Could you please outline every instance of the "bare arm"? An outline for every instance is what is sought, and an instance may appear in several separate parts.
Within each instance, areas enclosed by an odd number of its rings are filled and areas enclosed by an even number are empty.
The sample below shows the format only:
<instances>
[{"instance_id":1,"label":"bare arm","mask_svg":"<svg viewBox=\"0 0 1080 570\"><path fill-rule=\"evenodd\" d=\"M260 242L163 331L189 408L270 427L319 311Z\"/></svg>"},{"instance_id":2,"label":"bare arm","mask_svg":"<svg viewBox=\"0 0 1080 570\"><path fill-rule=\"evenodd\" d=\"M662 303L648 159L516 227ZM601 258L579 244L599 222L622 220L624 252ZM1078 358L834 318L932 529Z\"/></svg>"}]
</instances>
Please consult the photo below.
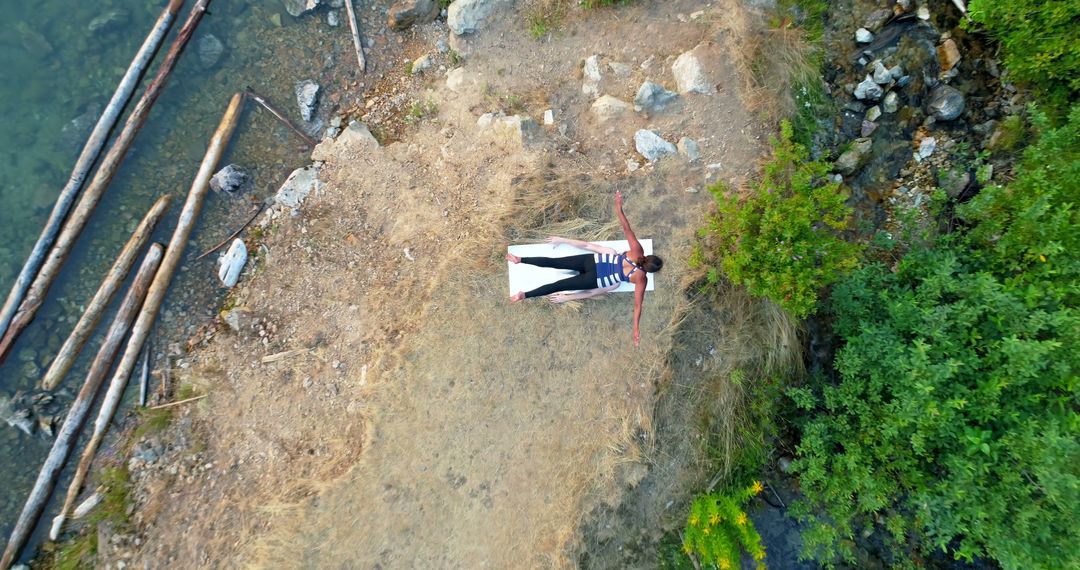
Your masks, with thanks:
<instances>
[{"instance_id":1,"label":"bare arm","mask_svg":"<svg viewBox=\"0 0 1080 570\"><path fill-rule=\"evenodd\" d=\"M639 345L640 335L639 323L642 311L643 301L645 296L647 281L646 279L635 280L635 302L633 320L633 338L635 347Z\"/></svg>"},{"instance_id":2,"label":"bare arm","mask_svg":"<svg viewBox=\"0 0 1080 570\"><path fill-rule=\"evenodd\" d=\"M554 246L564 244L581 249L592 251L596 253L602 253L617 254L618 252L612 248L598 245L585 241L555 236L551 236L546 240Z\"/></svg>"},{"instance_id":3,"label":"bare arm","mask_svg":"<svg viewBox=\"0 0 1080 570\"><path fill-rule=\"evenodd\" d=\"M615 192L615 210L624 234L629 244L629 252L632 260L639 260L644 254L643 248L631 228L622 208L623 198L620 190Z\"/></svg>"},{"instance_id":4,"label":"bare arm","mask_svg":"<svg viewBox=\"0 0 1080 570\"><path fill-rule=\"evenodd\" d=\"M560 303L575 300L580 300L595 297L609 293L618 288L620 284L617 284L603 288L599 288L571 293L565 292L556 293L549 296L552 303Z\"/></svg>"}]
</instances>

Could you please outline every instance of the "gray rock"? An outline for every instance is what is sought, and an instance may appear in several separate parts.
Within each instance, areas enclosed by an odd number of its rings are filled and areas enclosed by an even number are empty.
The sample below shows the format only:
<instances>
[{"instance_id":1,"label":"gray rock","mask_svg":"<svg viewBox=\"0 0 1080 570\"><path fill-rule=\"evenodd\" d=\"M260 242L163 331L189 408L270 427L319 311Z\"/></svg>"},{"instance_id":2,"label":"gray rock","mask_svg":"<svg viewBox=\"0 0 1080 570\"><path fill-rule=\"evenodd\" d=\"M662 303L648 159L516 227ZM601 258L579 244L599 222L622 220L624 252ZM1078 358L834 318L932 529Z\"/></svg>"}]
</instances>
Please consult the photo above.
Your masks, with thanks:
<instances>
[{"instance_id":1,"label":"gray rock","mask_svg":"<svg viewBox=\"0 0 1080 570\"><path fill-rule=\"evenodd\" d=\"M855 33L855 38L858 43L863 44L867 44L873 41L874 35L870 31L865 28L859 28Z\"/></svg>"},{"instance_id":2,"label":"gray rock","mask_svg":"<svg viewBox=\"0 0 1080 570\"><path fill-rule=\"evenodd\" d=\"M634 99L635 109L649 113L653 113L662 111L666 108L668 104L674 101L678 98L678 94L668 90L656 83L650 81L646 81L640 86Z\"/></svg>"},{"instance_id":3,"label":"gray rock","mask_svg":"<svg viewBox=\"0 0 1080 570\"><path fill-rule=\"evenodd\" d=\"M400 0L392 5L388 12L387 26L394 30L401 31L414 25L427 23L435 20L439 13L439 6L437 0Z\"/></svg>"},{"instance_id":4,"label":"gray rock","mask_svg":"<svg viewBox=\"0 0 1080 570\"><path fill-rule=\"evenodd\" d=\"M673 144L665 140L653 131L645 129L640 129L634 137L636 151L649 161L654 161L666 154L673 154L677 153L677 147Z\"/></svg>"},{"instance_id":5,"label":"gray rock","mask_svg":"<svg viewBox=\"0 0 1080 570\"><path fill-rule=\"evenodd\" d=\"M130 19L130 14L124 10L111 10L98 16L91 20L87 27L88 31L94 34L106 34L118 31L127 25Z\"/></svg>"},{"instance_id":6,"label":"gray rock","mask_svg":"<svg viewBox=\"0 0 1080 570\"><path fill-rule=\"evenodd\" d=\"M880 85L885 85L891 82L893 78L890 72L879 59L875 63L873 73L873 80Z\"/></svg>"},{"instance_id":7,"label":"gray rock","mask_svg":"<svg viewBox=\"0 0 1080 570\"><path fill-rule=\"evenodd\" d=\"M870 75L867 75L864 80L856 86L854 93L855 97L861 100L868 100L875 101L881 98L884 93L883 88L877 83L873 79Z\"/></svg>"},{"instance_id":8,"label":"gray rock","mask_svg":"<svg viewBox=\"0 0 1080 570\"><path fill-rule=\"evenodd\" d=\"M335 9L340 9L345 7L345 0L328 0L327 4L330 8Z\"/></svg>"},{"instance_id":9,"label":"gray rock","mask_svg":"<svg viewBox=\"0 0 1080 570\"><path fill-rule=\"evenodd\" d=\"M591 107L591 111L595 118L600 122L605 122L621 118L633 112L632 106L628 103L609 95L603 95L594 102Z\"/></svg>"},{"instance_id":10,"label":"gray rock","mask_svg":"<svg viewBox=\"0 0 1080 570\"><path fill-rule=\"evenodd\" d=\"M411 73L415 75L431 68L433 64L429 55L425 54L413 61L411 68Z\"/></svg>"},{"instance_id":11,"label":"gray rock","mask_svg":"<svg viewBox=\"0 0 1080 570\"><path fill-rule=\"evenodd\" d=\"M225 286L230 288L235 286L246 263L248 255L246 246L242 240L237 238L232 241L228 250L219 259L218 277Z\"/></svg>"},{"instance_id":12,"label":"gray rock","mask_svg":"<svg viewBox=\"0 0 1080 570\"><path fill-rule=\"evenodd\" d=\"M868 15L863 27L872 32L878 32L892 16L892 11L888 9L880 9L873 12Z\"/></svg>"},{"instance_id":13,"label":"gray rock","mask_svg":"<svg viewBox=\"0 0 1080 570\"><path fill-rule=\"evenodd\" d=\"M276 203L290 209L296 210L311 193L318 193L324 184L318 179L319 165L317 163L293 171L279 189L276 194L274 199Z\"/></svg>"},{"instance_id":14,"label":"gray rock","mask_svg":"<svg viewBox=\"0 0 1080 570\"><path fill-rule=\"evenodd\" d=\"M199 38L196 44L196 48L197 56L201 66L205 69L211 69L219 63L225 51L225 46L222 41L212 34L208 33Z\"/></svg>"},{"instance_id":15,"label":"gray rock","mask_svg":"<svg viewBox=\"0 0 1080 570\"><path fill-rule=\"evenodd\" d=\"M677 143L677 149L679 153L685 155L690 163L697 162L700 158L700 153L698 143L692 139L683 136Z\"/></svg>"},{"instance_id":16,"label":"gray rock","mask_svg":"<svg viewBox=\"0 0 1080 570\"><path fill-rule=\"evenodd\" d=\"M904 71L901 65L896 65L889 69L889 73L892 79L899 80L904 75Z\"/></svg>"},{"instance_id":17,"label":"gray rock","mask_svg":"<svg viewBox=\"0 0 1080 570\"><path fill-rule=\"evenodd\" d=\"M251 311L243 307L234 307L225 313L222 317L222 319L228 327L236 333L240 333L249 330L254 321L254 316Z\"/></svg>"},{"instance_id":18,"label":"gray rock","mask_svg":"<svg viewBox=\"0 0 1080 570\"><path fill-rule=\"evenodd\" d=\"M594 54L586 59L583 65L583 79L582 92L587 95L595 99L600 96L600 83L602 79L599 63L599 56Z\"/></svg>"},{"instance_id":19,"label":"gray rock","mask_svg":"<svg viewBox=\"0 0 1080 570\"><path fill-rule=\"evenodd\" d=\"M872 147L872 140L868 138L860 138L854 140L850 148L842 154L837 160L835 164L836 170L843 175L850 176L864 166L869 159Z\"/></svg>"},{"instance_id":20,"label":"gray rock","mask_svg":"<svg viewBox=\"0 0 1080 570\"><path fill-rule=\"evenodd\" d=\"M936 138L932 137L925 137L920 143L916 158L921 161L931 157L936 148Z\"/></svg>"},{"instance_id":21,"label":"gray rock","mask_svg":"<svg viewBox=\"0 0 1080 570\"><path fill-rule=\"evenodd\" d=\"M295 92L302 117L306 122L310 122L314 116L318 101L320 86L312 80L306 80L296 84L295 88Z\"/></svg>"},{"instance_id":22,"label":"gray rock","mask_svg":"<svg viewBox=\"0 0 1080 570\"><path fill-rule=\"evenodd\" d=\"M886 113L895 113L898 109L899 104L898 95L894 92L890 92L886 94L882 103L882 110Z\"/></svg>"},{"instance_id":23,"label":"gray rock","mask_svg":"<svg viewBox=\"0 0 1080 570\"><path fill-rule=\"evenodd\" d=\"M965 107L965 100L961 92L955 88L947 85L940 85L933 90L929 95L927 103L927 113L934 117L935 119L945 121L952 120L960 116Z\"/></svg>"},{"instance_id":24,"label":"gray rock","mask_svg":"<svg viewBox=\"0 0 1080 570\"><path fill-rule=\"evenodd\" d=\"M876 121L880 117L882 113L880 107L875 105L867 110L865 117L865 121Z\"/></svg>"},{"instance_id":25,"label":"gray rock","mask_svg":"<svg viewBox=\"0 0 1080 570\"><path fill-rule=\"evenodd\" d=\"M861 124L860 131L860 137L867 137L871 136L878 126L877 123L867 120L863 120Z\"/></svg>"},{"instance_id":26,"label":"gray rock","mask_svg":"<svg viewBox=\"0 0 1080 570\"><path fill-rule=\"evenodd\" d=\"M494 8L494 0L456 0L449 5L447 13L447 25L454 34L461 35L473 33L479 30L484 20L488 19Z\"/></svg>"},{"instance_id":27,"label":"gray rock","mask_svg":"<svg viewBox=\"0 0 1080 570\"><path fill-rule=\"evenodd\" d=\"M320 5L320 0L281 0L287 13L294 17L298 17L314 10Z\"/></svg>"},{"instance_id":28,"label":"gray rock","mask_svg":"<svg viewBox=\"0 0 1080 570\"><path fill-rule=\"evenodd\" d=\"M929 20L931 16L928 6L925 4L920 4L917 8L916 13L918 18L925 21Z\"/></svg>"},{"instance_id":29,"label":"gray rock","mask_svg":"<svg viewBox=\"0 0 1080 570\"><path fill-rule=\"evenodd\" d=\"M331 10L327 12L326 18L328 25L332 27L337 27L341 24L340 17L340 10Z\"/></svg>"},{"instance_id":30,"label":"gray rock","mask_svg":"<svg viewBox=\"0 0 1080 570\"><path fill-rule=\"evenodd\" d=\"M19 429L28 435L31 435L35 427L35 423L30 418L31 415L30 410L16 405L15 399L3 396L0 396L0 420L4 421L10 426Z\"/></svg>"},{"instance_id":31,"label":"gray rock","mask_svg":"<svg viewBox=\"0 0 1080 570\"><path fill-rule=\"evenodd\" d=\"M619 62L609 62L608 66L612 73L618 77L623 78L629 77L632 71L629 65Z\"/></svg>"},{"instance_id":32,"label":"gray rock","mask_svg":"<svg viewBox=\"0 0 1080 570\"><path fill-rule=\"evenodd\" d=\"M231 195L241 193L249 188L252 180L248 173L235 164L229 164L218 171L211 179L209 183L211 189L216 192Z\"/></svg>"},{"instance_id":33,"label":"gray rock","mask_svg":"<svg viewBox=\"0 0 1080 570\"><path fill-rule=\"evenodd\" d=\"M947 195L954 199L958 198L967 187L971 181L971 174L965 170L946 170L939 173L937 183L939 187L946 191Z\"/></svg>"},{"instance_id":34,"label":"gray rock","mask_svg":"<svg viewBox=\"0 0 1080 570\"><path fill-rule=\"evenodd\" d=\"M674 76L680 93L693 93L708 94L713 93L715 89L706 73L704 68L698 57L693 51L682 53L672 65L672 72Z\"/></svg>"}]
</instances>

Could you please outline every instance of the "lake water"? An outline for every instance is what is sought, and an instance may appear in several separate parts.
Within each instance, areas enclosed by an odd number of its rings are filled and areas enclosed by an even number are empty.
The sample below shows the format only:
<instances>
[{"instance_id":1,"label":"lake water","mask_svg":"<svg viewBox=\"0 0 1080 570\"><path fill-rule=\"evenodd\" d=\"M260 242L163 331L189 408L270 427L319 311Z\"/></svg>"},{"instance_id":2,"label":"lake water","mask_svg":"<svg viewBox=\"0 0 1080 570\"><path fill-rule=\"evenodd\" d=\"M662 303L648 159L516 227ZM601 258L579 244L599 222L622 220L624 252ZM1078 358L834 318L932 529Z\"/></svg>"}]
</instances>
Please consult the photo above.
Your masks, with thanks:
<instances>
[{"instance_id":1,"label":"lake water","mask_svg":"<svg viewBox=\"0 0 1080 570\"><path fill-rule=\"evenodd\" d=\"M173 205L154 238L166 243L209 139L233 93L250 85L300 123L293 90L295 82L309 78L322 84L324 97L356 74L344 11L338 28L328 26L326 10L297 19L287 14L279 0L214 0L148 119L41 311L0 368L0 398L31 391L138 221L159 195L173 193ZM34 2L6 2L0 25L0 154L0 292L6 294L37 237L90 129L167 0L100 0L96 2L41 0ZM168 343L183 340L200 325L209 322L225 291L217 283L215 255L195 263L194 257L226 236L247 219L252 203L274 192L289 171L307 163L307 153L297 137L249 102L223 163L237 163L255 175L254 191L245 197L210 196L159 319L154 338L154 355L164 355ZM29 436L0 421L0 529L6 539L53 440L38 431ZM57 391L57 399L66 405L76 393L100 339L95 337L84 351L79 363ZM209 34L219 39L226 49L218 62L200 59L200 45ZM157 57L159 62L195 0L187 1ZM132 98L137 100L157 63Z\"/></svg>"}]
</instances>

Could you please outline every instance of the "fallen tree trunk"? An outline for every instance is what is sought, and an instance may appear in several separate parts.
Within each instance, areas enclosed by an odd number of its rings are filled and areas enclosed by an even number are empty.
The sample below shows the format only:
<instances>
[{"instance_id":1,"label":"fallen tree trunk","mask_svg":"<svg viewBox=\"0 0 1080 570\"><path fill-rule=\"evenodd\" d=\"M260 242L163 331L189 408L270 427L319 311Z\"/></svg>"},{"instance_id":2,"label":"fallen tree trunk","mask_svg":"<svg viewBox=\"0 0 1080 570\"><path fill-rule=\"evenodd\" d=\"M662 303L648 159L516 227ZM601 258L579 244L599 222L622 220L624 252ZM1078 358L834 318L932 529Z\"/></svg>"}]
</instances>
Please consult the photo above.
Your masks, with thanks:
<instances>
[{"instance_id":1,"label":"fallen tree trunk","mask_svg":"<svg viewBox=\"0 0 1080 570\"><path fill-rule=\"evenodd\" d=\"M0 570L9 568L25 544L47 503L59 474L71 449L76 443L85 419L89 412L102 381L106 375L136 313L142 304L150 283L162 258L161 245L154 244L147 253L134 282L128 291L88 372L82 388L68 413L13 529L0 563Z\"/></svg>"},{"instance_id":2,"label":"fallen tree trunk","mask_svg":"<svg viewBox=\"0 0 1080 570\"><path fill-rule=\"evenodd\" d=\"M54 519L49 535L51 540L56 541L68 513L73 507L93 459L120 402L126 383L127 377L120 379L114 375L102 403L95 421L93 434L82 454L78 466L68 489L64 504L60 512ZM155 243L151 247L143 261L131 290L123 305L121 312L125 319L123 328L118 331L119 335L101 375L106 373L119 344L135 316L135 312L142 304L142 300L158 268L162 258L162 246ZM116 329L116 322L106 338L111 340ZM128 302L133 300L138 302L128 310Z\"/></svg>"},{"instance_id":3,"label":"fallen tree trunk","mask_svg":"<svg viewBox=\"0 0 1080 570\"><path fill-rule=\"evenodd\" d=\"M157 200L126 243L79 320L41 380L41 387L47 390L53 390L62 381L117 291L127 277L138 255L149 240L156 226L168 208L172 196L166 195Z\"/></svg>"},{"instance_id":4,"label":"fallen tree trunk","mask_svg":"<svg viewBox=\"0 0 1080 570\"><path fill-rule=\"evenodd\" d=\"M44 261L46 253L53 245L63 223L74 201L126 105L173 23L184 0L170 0L129 66L81 151L65 186L60 192L44 228L15 282L0 312L0 338L4 335L34 278Z\"/></svg>"},{"instance_id":5,"label":"fallen tree trunk","mask_svg":"<svg viewBox=\"0 0 1080 570\"><path fill-rule=\"evenodd\" d=\"M0 341L0 363L6 357L18 336L28 325L44 301L47 293L105 190L112 180L138 132L145 122L151 108L162 91L172 70L206 10L210 0L197 0L190 13L187 20L170 47L155 76L129 116L122 130L101 162L96 173L69 217L47 258Z\"/></svg>"},{"instance_id":6,"label":"fallen tree trunk","mask_svg":"<svg viewBox=\"0 0 1080 570\"><path fill-rule=\"evenodd\" d=\"M311 147L316 146L317 142L282 113L265 98L258 94L249 86L245 88L244 94L249 97L265 109L299 136Z\"/></svg>"},{"instance_id":7,"label":"fallen tree trunk","mask_svg":"<svg viewBox=\"0 0 1080 570\"><path fill-rule=\"evenodd\" d=\"M345 0L346 9L355 50L357 55L359 68L362 73L366 71L366 60L359 31L359 26L352 0Z\"/></svg>"}]
</instances>

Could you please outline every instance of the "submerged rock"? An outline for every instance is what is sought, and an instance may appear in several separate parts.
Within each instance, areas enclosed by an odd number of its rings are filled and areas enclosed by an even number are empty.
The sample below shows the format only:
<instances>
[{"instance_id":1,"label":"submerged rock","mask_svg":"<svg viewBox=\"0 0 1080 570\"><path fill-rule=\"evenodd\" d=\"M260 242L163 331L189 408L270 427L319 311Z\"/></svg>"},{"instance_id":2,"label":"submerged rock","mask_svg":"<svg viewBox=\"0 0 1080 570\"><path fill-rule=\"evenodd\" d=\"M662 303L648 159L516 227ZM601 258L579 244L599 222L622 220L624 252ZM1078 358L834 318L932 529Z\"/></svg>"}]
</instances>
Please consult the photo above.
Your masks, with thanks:
<instances>
[{"instance_id":1,"label":"submerged rock","mask_svg":"<svg viewBox=\"0 0 1080 570\"><path fill-rule=\"evenodd\" d=\"M673 144L665 140L656 133L650 130L644 129L640 129L634 137L636 151L649 161L654 161L666 154L673 154L677 153L677 147Z\"/></svg>"},{"instance_id":2,"label":"submerged rock","mask_svg":"<svg viewBox=\"0 0 1080 570\"><path fill-rule=\"evenodd\" d=\"M201 65L205 69L210 69L219 63L225 51L225 46L222 41L212 34L208 33L199 38L196 44L196 50L198 59Z\"/></svg>"},{"instance_id":3,"label":"submerged rock","mask_svg":"<svg viewBox=\"0 0 1080 570\"><path fill-rule=\"evenodd\" d=\"M232 195L240 193L246 190L250 187L251 178L248 173L235 164L229 164L218 171L211 179L209 184L211 189L216 192Z\"/></svg>"},{"instance_id":4,"label":"submerged rock","mask_svg":"<svg viewBox=\"0 0 1080 570\"><path fill-rule=\"evenodd\" d=\"M317 106L320 86L312 80L306 80L296 84L295 88L295 92L302 117L306 122L310 122L314 116L315 110Z\"/></svg>"},{"instance_id":5,"label":"submerged rock","mask_svg":"<svg viewBox=\"0 0 1080 570\"><path fill-rule=\"evenodd\" d=\"M19 429L29 435L34 431L35 424L31 419L31 413L29 409L20 406L16 406L15 399L6 397L0 396L0 420L5 421L8 425Z\"/></svg>"},{"instance_id":6,"label":"submerged rock","mask_svg":"<svg viewBox=\"0 0 1080 570\"><path fill-rule=\"evenodd\" d=\"M400 0L391 6L388 12L387 24L391 29L402 31L414 25L427 23L435 20L439 13L439 4L434 0Z\"/></svg>"},{"instance_id":7,"label":"submerged rock","mask_svg":"<svg viewBox=\"0 0 1080 570\"><path fill-rule=\"evenodd\" d=\"M246 246L242 240L236 238L232 242L228 250L223 254L219 260L219 265L218 276L222 283L227 287L231 287L235 286L239 279L241 271L246 263L248 255ZM145 460L149 463L153 460Z\"/></svg>"},{"instance_id":8,"label":"submerged rock","mask_svg":"<svg viewBox=\"0 0 1080 570\"><path fill-rule=\"evenodd\" d=\"M66 147L75 147L85 141L91 133L99 118L103 109L101 105L95 102L88 105L84 112L67 123L61 129L61 139Z\"/></svg>"},{"instance_id":9,"label":"submerged rock","mask_svg":"<svg viewBox=\"0 0 1080 570\"><path fill-rule=\"evenodd\" d=\"M886 113L894 113L898 110L899 104L899 96L894 92L890 92L886 94L882 103L882 110Z\"/></svg>"},{"instance_id":10,"label":"submerged rock","mask_svg":"<svg viewBox=\"0 0 1080 570\"><path fill-rule=\"evenodd\" d=\"M298 17L314 10L320 5L320 0L281 0L287 13L294 17Z\"/></svg>"},{"instance_id":11,"label":"submerged rock","mask_svg":"<svg viewBox=\"0 0 1080 570\"><path fill-rule=\"evenodd\" d=\"M927 113L934 117L935 119L945 121L952 120L960 116L965 108L965 100L963 94L957 89L947 85L942 85L937 87L930 93L927 103Z\"/></svg>"},{"instance_id":12,"label":"submerged rock","mask_svg":"<svg viewBox=\"0 0 1080 570\"><path fill-rule=\"evenodd\" d=\"M641 85L636 94L634 101L636 110L651 113L660 112L664 110L668 104L674 101L678 98L678 94L668 90L662 86L651 81L646 81Z\"/></svg>"},{"instance_id":13,"label":"submerged rock","mask_svg":"<svg viewBox=\"0 0 1080 570\"><path fill-rule=\"evenodd\" d=\"M128 12L123 10L111 10L94 18L87 26L88 31L95 34L104 34L119 31L129 22L130 16Z\"/></svg>"}]
</instances>

